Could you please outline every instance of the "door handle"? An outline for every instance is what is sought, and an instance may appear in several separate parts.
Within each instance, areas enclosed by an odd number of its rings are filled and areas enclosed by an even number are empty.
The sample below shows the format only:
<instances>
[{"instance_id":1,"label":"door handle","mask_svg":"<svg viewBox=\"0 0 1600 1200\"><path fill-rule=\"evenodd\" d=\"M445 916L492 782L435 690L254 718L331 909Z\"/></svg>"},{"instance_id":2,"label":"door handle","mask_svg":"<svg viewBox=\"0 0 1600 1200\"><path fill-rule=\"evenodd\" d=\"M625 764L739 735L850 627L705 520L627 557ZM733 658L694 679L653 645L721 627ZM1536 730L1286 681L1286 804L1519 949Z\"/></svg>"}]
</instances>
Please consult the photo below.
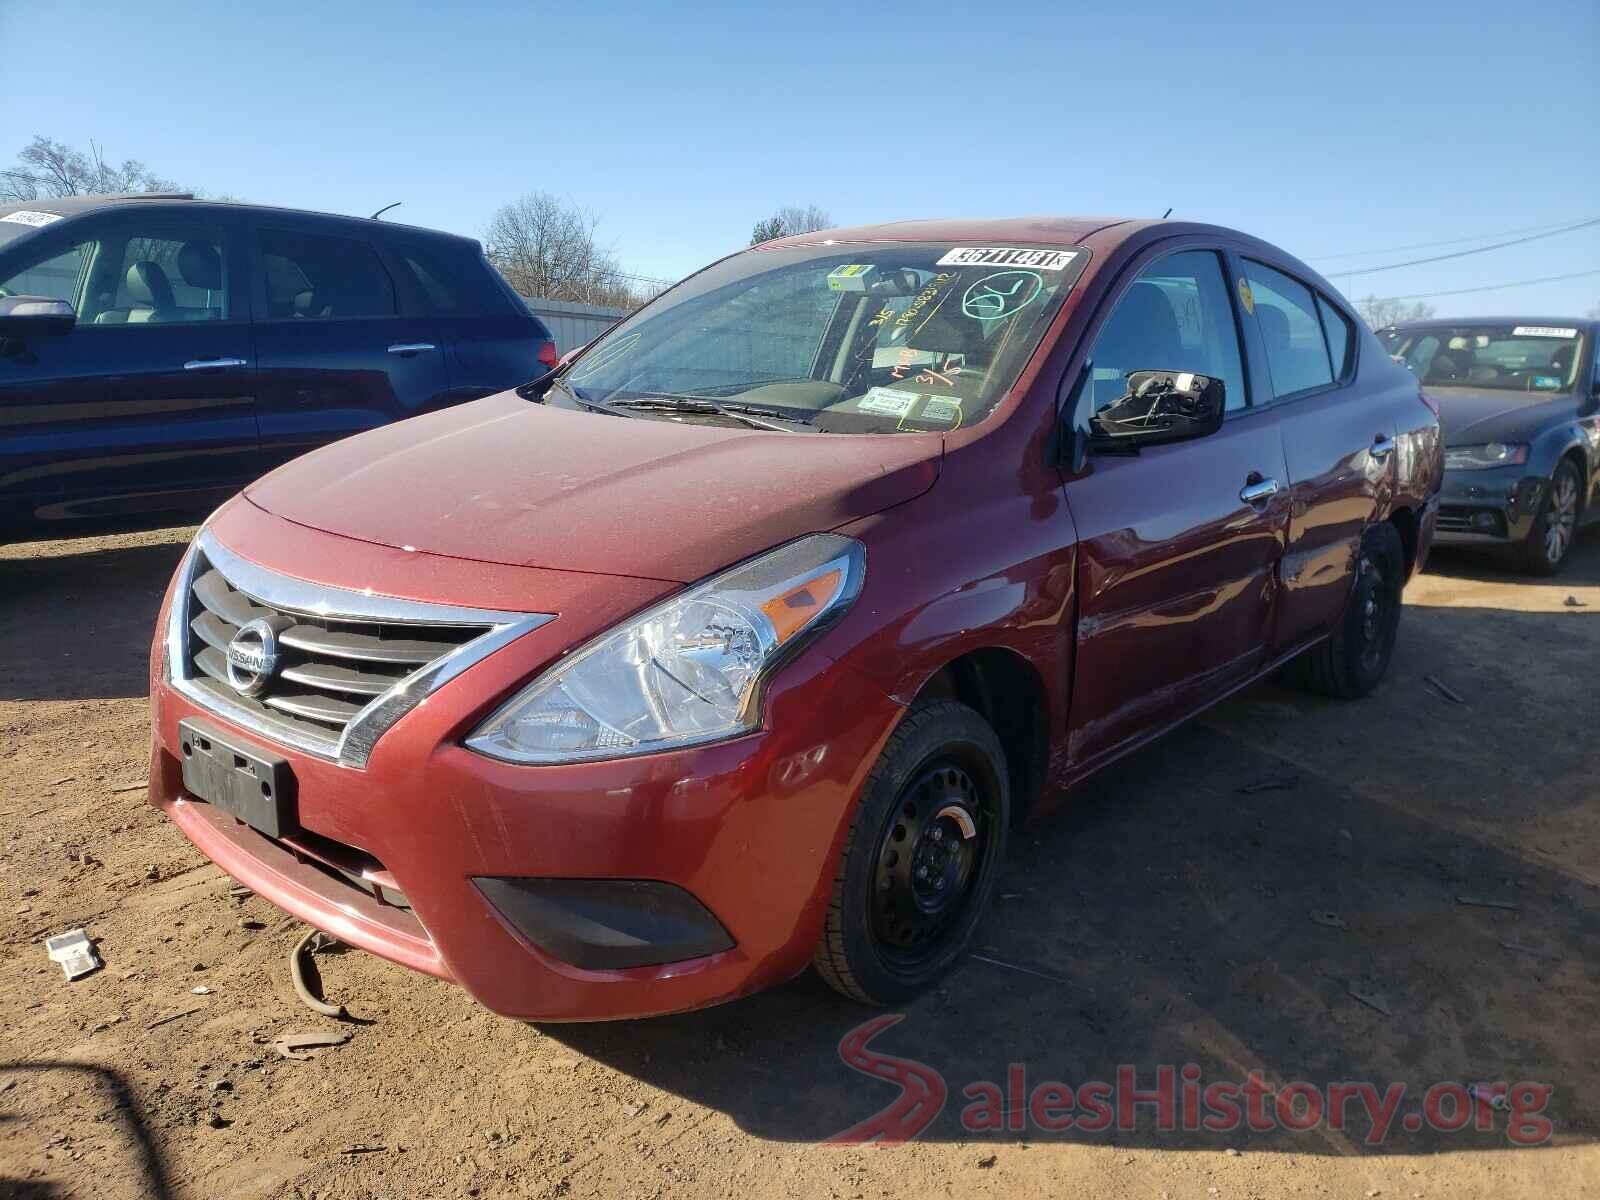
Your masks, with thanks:
<instances>
[{"instance_id":1,"label":"door handle","mask_svg":"<svg viewBox=\"0 0 1600 1200\"><path fill-rule=\"evenodd\" d=\"M223 358L189 360L183 364L186 371L206 370L248 366L247 361L241 358Z\"/></svg>"},{"instance_id":2,"label":"door handle","mask_svg":"<svg viewBox=\"0 0 1600 1200\"><path fill-rule=\"evenodd\" d=\"M1379 433L1375 438L1370 450L1370 455L1375 459L1384 459L1394 450L1396 445L1395 440Z\"/></svg>"},{"instance_id":3,"label":"door handle","mask_svg":"<svg viewBox=\"0 0 1600 1200\"><path fill-rule=\"evenodd\" d=\"M436 348L433 343L398 343L388 347L388 354L410 355L422 352L432 351Z\"/></svg>"},{"instance_id":4,"label":"door handle","mask_svg":"<svg viewBox=\"0 0 1600 1200\"><path fill-rule=\"evenodd\" d=\"M1248 483L1239 493L1240 499L1246 503L1255 504L1263 503L1280 490L1280 484L1276 479L1268 478L1252 483Z\"/></svg>"}]
</instances>

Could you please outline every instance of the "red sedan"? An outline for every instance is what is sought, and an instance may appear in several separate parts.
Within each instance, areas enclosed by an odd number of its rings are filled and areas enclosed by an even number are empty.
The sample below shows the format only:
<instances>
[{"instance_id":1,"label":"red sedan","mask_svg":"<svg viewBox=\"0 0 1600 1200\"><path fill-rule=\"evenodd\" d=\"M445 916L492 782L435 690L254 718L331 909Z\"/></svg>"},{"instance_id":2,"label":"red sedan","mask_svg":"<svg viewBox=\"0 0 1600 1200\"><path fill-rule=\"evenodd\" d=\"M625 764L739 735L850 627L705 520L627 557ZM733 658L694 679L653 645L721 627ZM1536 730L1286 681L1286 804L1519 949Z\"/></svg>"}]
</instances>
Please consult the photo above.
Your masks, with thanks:
<instances>
[{"instance_id":1,"label":"red sedan","mask_svg":"<svg viewBox=\"0 0 1600 1200\"><path fill-rule=\"evenodd\" d=\"M992 895L1010 827L1055 805L1083 777L1280 666L1322 693L1357 698L1383 679L1396 637L1403 584L1428 554L1442 472L1436 412L1323 278L1271 245L1221 228L1174 222L1030 219L907 223L803 235L738 253L690 277L555 370L521 389L340 441L275 471L222 508L200 532L173 581L153 644L151 797L208 856L265 898L344 941L459 984L496 1012L529 1019L610 1019L708 1006L816 969L850 997L894 1004L930 985L962 955Z\"/></svg>"}]
</instances>

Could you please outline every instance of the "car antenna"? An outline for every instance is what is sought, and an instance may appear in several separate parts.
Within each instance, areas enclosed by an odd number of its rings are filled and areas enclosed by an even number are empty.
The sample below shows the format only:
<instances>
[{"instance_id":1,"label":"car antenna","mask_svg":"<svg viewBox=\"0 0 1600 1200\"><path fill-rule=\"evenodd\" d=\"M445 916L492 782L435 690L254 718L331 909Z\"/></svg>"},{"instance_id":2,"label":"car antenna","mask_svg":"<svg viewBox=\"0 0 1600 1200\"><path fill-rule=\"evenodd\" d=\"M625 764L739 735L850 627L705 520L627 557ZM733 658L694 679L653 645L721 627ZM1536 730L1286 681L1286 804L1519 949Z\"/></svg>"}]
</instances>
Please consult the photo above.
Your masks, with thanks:
<instances>
[{"instance_id":1,"label":"car antenna","mask_svg":"<svg viewBox=\"0 0 1600 1200\"><path fill-rule=\"evenodd\" d=\"M1166 220L1171 214L1174 208L1169 207L1163 215L1161 219Z\"/></svg>"},{"instance_id":2,"label":"car antenna","mask_svg":"<svg viewBox=\"0 0 1600 1200\"><path fill-rule=\"evenodd\" d=\"M398 201L380 209L371 215L370 219L377 220L385 213L399 206L403 203Z\"/></svg>"}]
</instances>

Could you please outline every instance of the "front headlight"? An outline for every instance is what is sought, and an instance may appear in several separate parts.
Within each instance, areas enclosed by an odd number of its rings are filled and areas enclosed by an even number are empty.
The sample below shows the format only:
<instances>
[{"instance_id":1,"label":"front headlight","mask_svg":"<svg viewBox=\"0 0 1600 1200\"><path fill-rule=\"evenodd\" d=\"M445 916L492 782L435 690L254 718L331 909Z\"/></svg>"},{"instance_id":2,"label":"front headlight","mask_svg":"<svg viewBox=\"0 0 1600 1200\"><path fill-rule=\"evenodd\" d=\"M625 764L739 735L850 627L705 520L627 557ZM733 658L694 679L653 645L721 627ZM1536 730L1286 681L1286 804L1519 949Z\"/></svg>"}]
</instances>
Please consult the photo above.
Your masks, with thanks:
<instances>
[{"instance_id":1,"label":"front headlight","mask_svg":"<svg viewBox=\"0 0 1600 1200\"><path fill-rule=\"evenodd\" d=\"M620 757L728 738L753 730L759 721L760 690L777 665L843 615L860 590L864 576L864 551L859 541L833 534L816 534L799 539L710 578L607 633L551 668L494 714L467 739L467 746L490 757L522 763L552 763Z\"/></svg>"},{"instance_id":2,"label":"front headlight","mask_svg":"<svg viewBox=\"0 0 1600 1200\"><path fill-rule=\"evenodd\" d=\"M1527 461L1529 447L1525 444L1490 443L1482 445L1446 448L1443 462L1447 469L1482 469L1521 464Z\"/></svg>"}]
</instances>

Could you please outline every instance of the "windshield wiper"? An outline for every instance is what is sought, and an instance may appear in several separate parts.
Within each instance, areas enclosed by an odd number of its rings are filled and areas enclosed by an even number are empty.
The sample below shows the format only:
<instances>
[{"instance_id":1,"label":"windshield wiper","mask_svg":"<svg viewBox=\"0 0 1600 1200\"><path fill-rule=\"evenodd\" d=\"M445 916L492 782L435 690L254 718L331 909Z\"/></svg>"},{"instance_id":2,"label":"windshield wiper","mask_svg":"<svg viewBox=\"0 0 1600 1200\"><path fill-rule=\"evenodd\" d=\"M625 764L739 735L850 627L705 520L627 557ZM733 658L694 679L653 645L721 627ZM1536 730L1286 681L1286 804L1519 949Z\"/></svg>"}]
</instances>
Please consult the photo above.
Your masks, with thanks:
<instances>
[{"instance_id":1,"label":"windshield wiper","mask_svg":"<svg viewBox=\"0 0 1600 1200\"><path fill-rule=\"evenodd\" d=\"M795 427L810 427L811 419L780 410L720 401L698 396L682 395L657 395L629 399L608 401L608 406L615 408L670 412L697 415L715 415L741 421L750 427L778 431L793 431Z\"/></svg>"}]
</instances>

